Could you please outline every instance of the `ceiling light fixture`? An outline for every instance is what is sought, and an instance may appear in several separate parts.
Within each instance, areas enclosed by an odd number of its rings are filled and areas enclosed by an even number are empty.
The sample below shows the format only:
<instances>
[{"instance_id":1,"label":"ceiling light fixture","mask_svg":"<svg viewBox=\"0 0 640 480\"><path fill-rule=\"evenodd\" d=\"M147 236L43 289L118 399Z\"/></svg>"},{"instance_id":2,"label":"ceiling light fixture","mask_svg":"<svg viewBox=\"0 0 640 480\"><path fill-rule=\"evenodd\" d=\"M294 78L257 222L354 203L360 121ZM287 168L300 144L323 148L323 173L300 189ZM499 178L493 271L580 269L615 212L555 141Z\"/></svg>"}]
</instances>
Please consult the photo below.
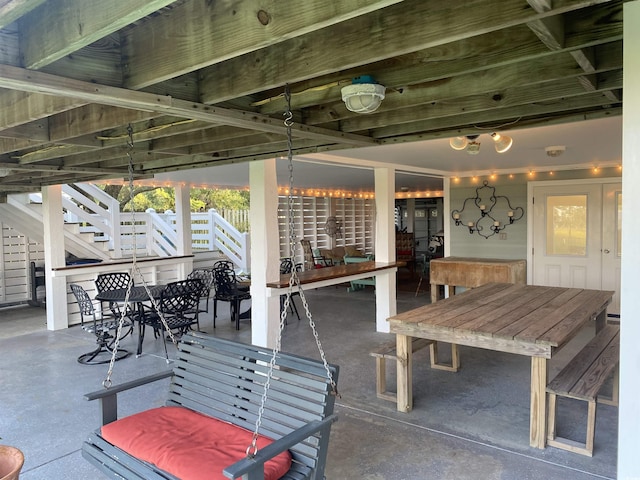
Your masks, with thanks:
<instances>
[{"instance_id":1,"label":"ceiling light fixture","mask_svg":"<svg viewBox=\"0 0 640 480\"><path fill-rule=\"evenodd\" d=\"M468 154L475 155L479 153L481 142L476 141L479 135L468 135L466 136L459 136L450 139L450 146L455 150L466 150ZM513 139L511 137L494 132L490 134L494 142L494 146L497 153L504 153L510 149L513 143Z\"/></svg>"},{"instance_id":2,"label":"ceiling light fixture","mask_svg":"<svg viewBox=\"0 0 640 480\"><path fill-rule=\"evenodd\" d=\"M351 85L346 86L341 89L342 97L347 109L356 113L370 113L377 110L385 96L385 86L376 83L372 77L368 75L363 75L353 79Z\"/></svg>"},{"instance_id":3,"label":"ceiling light fixture","mask_svg":"<svg viewBox=\"0 0 640 480\"><path fill-rule=\"evenodd\" d=\"M549 146L545 148L545 149L547 156L552 157L557 157L563 154L565 150L565 146Z\"/></svg>"}]
</instances>

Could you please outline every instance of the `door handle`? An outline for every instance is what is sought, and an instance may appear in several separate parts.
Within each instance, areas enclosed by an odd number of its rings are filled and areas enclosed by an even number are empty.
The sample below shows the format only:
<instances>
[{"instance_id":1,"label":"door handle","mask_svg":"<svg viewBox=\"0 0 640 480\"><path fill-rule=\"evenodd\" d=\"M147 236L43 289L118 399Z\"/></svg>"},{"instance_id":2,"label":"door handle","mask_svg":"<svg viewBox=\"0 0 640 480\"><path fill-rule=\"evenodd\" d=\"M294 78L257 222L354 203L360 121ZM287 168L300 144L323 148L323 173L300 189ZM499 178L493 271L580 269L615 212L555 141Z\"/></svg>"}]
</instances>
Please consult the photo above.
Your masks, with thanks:
<instances>
[{"instance_id":1,"label":"door handle","mask_svg":"<svg viewBox=\"0 0 640 480\"><path fill-rule=\"evenodd\" d=\"M605 249L602 251L606 254L609 254L610 252L610 250L609 249Z\"/></svg>"}]
</instances>

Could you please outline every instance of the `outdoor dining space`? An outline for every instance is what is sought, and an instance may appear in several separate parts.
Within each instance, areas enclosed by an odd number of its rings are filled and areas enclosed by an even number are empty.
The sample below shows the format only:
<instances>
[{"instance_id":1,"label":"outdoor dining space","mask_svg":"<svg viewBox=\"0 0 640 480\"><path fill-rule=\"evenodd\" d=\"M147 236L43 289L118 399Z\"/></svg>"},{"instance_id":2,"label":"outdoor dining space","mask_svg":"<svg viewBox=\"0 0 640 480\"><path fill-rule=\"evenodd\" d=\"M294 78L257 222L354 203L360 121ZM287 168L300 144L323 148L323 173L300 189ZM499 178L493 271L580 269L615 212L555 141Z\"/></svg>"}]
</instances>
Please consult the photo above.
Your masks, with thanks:
<instances>
[{"instance_id":1,"label":"outdoor dining space","mask_svg":"<svg viewBox=\"0 0 640 480\"><path fill-rule=\"evenodd\" d=\"M376 332L372 329L375 306L373 287L348 293L348 282L305 291L327 357L341 366L340 397L335 403L339 420L334 424L326 472L327 478L423 478L427 471L435 478L475 479L556 478L576 479L615 478L617 427L617 407L598 405L594 456L590 458L553 448L539 449L529 446L530 371L532 362L526 356L460 345L461 367L457 373L431 369L428 349L421 349L413 354L413 409L403 414L395 404L376 398L375 363L368 353L382 344L395 341L395 335ZM98 406L84 400L85 393L99 390L107 373L108 365L87 366L78 364L75 357L90 349L95 340L78 326L58 331L46 331L42 309L26 307L2 311L3 331L14 331L11 337L0 338L3 355L2 376L4 388L0 395L3 440L21 446L26 456L22 480L101 478L99 473L81 457L80 448L86 436L99 426ZM130 355L114 365L112 380L117 384L167 369L164 346L173 360L176 351L173 344L145 335L142 356ZM299 323L291 311L283 335L283 351L316 359L318 355L314 340L303 318ZM236 330L228 307L220 308L214 330L212 309L199 315L200 327L205 333L242 342L250 342L250 328ZM167 385L162 383L123 398L118 408L122 416L164 403ZM552 378L595 333L595 325L589 323L547 363ZM586 406L560 406L558 418L564 430L578 438L584 434ZM405 284L399 278L397 300L399 315L430 303L428 290L415 297L415 284ZM120 347L135 352L138 340L136 334L123 338ZM396 366L388 361L388 377L394 378ZM441 362L447 362L448 348L439 350ZM6 321L21 327L15 331ZM30 379L19 383L13 378Z\"/></svg>"},{"instance_id":2,"label":"outdoor dining space","mask_svg":"<svg viewBox=\"0 0 640 480\"><path fill-rule=\"evenodd\" d=\"M184 279L154 285L141 276L137 285L128 271L120 271L97 273L94 281L95 291L93 298L81 283L70 283L69 288L76 302L82 329L96 336L97 348L78 357L78 362L84 364L102 364L124 359L131 353L120 347L120 342L129 335L137 335L136 356L141 356L146 329L151 329L154 337L173 341L191 330L200 331L200 315L212 312L214 329L218 308L218 302L228 302L232 323L240 330L240 318L250 319L250 309L243 316L240 311L241 300L250 300L249 285L245 279L239 279L232 263L226 260L219 260L210 267L195 267ZM167 347L164 343L164 356L168 358Z\"/></svg>"}]
</instances>

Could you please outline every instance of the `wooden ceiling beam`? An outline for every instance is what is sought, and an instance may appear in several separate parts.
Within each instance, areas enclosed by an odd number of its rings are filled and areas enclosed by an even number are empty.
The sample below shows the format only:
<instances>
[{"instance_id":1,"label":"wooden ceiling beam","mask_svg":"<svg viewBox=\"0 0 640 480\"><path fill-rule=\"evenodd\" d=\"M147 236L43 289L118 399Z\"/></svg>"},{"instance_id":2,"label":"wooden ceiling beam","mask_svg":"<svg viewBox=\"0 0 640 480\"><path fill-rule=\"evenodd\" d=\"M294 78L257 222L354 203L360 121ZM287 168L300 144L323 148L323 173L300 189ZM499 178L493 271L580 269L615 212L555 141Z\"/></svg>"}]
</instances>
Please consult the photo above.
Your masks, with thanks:
<instances>
[{"instance_id":1,"label":"wooden ceiling beam","mask_svg":"<svg viewBox=\"0 0 640 480\"><path fill-rule=\"evenodd\" d=\"M18 68L6 65L0 65L0 87L72 98L89 103L96 103L184 117L217 124L223 124L267 132L278 133L286 133L286 128L281 120L257 114L210 106L162 96L63 78L48 74ZM369 138L294 123L292 130L294 136L340 143L350 143L362 146L376 144Z\"/></svg>"},{"instance_id":2,"label":"wooden ceiling beam","mask_svg":"<svg viewBox=\"0 0 640 480\"><path fill-rule=\"evenodd\" d=\"M45 2L47 0L10 0L8 1L0 2L0 30L15 21Z\"/></svg>"},{"instance_id":3,"label":"wooden ceiling beam","mask_svg":"<svg viewBox=\"0 0 640 480\"><path fill-rule=\"evenodd\" d=\"M0 129L12 128L35 120L39 120L47 117L53 114L75 108L83 104L83 102L70 98L57 97L52 95L45 95L35 92L23 92L15 90L5 90L0 93Z\"/></svg>"},{"instance_id":4,"label":"wooden ceiling beam","mask_svg":"<svg viewBox=\"0 0 640 480\"><path fill-rule=\"evenodd\" d=\"M339 71L343 71L401 55L439 46L581 8L594 3L581 1L565 2L559 7L549 12L539 13L529 8L524 8L520 0L497 1L493 0L476 1L472 9L464 2L444 3L438 0L406 0L402 3L330 27L231 59L202 71L201 102L213 104L235 97L279 87L286 83L293 83ZM478 11L491 12L491 15L478 15ZM425 28L425 19L429 19L429 29Z\"/></svg>"},{"instance_id":5,"label":"wooden ceiling beam","mask_svg":"<svg viewBox=\"0 0 640 480\"><path fill-rule=\"evenodd\" d=\"M175 1L176 0L110 0L106 9L103 0L59 0L55 2L45 2L20 19L21 37L21 48L23 55L23 64L26 68L38 69L105 37Z\"/></svg>"},{"instance_id":6,"label":"wooden ceiling beam","mask_svg":"<svg viewBox=\"0 0 640 480\"><path fill-rule=\"evenodd\" d=\"M129 88L138 89L269 45L341 22L399 2L401 0L342 0L338 2L301 2L294 0L246 0L234 4L232 9L227 2L212 2L192 1L181 4L167 14L158 16L133 28L125 34L124 56L128 66L125 85Z\"/></svg>"},{"instance_id":7,"label":"wooden ceiling beam","mask_svg":"<svg viewBox=\"0 0 640 480\"><path fill-rule=\"evenodd\" d=\"M381 128L387 125L399 125L405 123L411 123L420 118L432 120L441 119L446 122L446 117L455 117L459 115L481 114L490 110L509 108L562 101L563 99L584 96L585 92L574 78L552 82L548 82L527 88L516 85L512 88L504 89L496 93L473 94L467 97L463 97L390 111L377 115L356 117L342 122L342 128L346 131L360 131ZM622 88L622 71L616 77L619 83L608 82L613 87Z\"/></svg>"},{"instance_id":8,"label":"wooden ceiling beam","mask_svg":"<svg viewBox=\"0 0 640 480\"><path fill-rule=\"evenodd\" d=\"M348 111L341 100L336 100L333 104L307 109L305 121L311 125L320 125L337 120L347 122L351 119L355 123L365 124L375 122L375 118L395 109L421 105L426 105L479 94L491 94L499 97L502 90L517 87L535 91L536 86L553 81L561 81L567 78L577 79L583 72L569 56L564 54L516 63L427 83L408 87L400 93L392 91L386 96L380 108L372 115L362 116ZM606 51L608 55L603 55L602 71L614 71L622 68L622 50L617 48L617 44L607 44L600 47ZM351 130L342 124L341 129L347 131L366 130L366 128Z\"/></svg>"},{"instance_id":9,"label":"wooden ceiling beam","mask_svg":"<svg viewBox=\"0 0 640 480\"><path fill-rule=\"evenodd\" d=\"M579 110L585 111L606 109L610 106L610 102L600 91L576 97L563 99L547 103L535 104L488 110L481 113L463 114L441 118L427 119L379 128L373 131L372 135L379 140L393 138L397 138L422 132L437 131L443 129L455 130L456 126L463 125L476 126L488 129L503 130L503 126L511 125L511 128L520 128L520 119L538 116L560 115L565 111L572 114Z\"/></svg>"},{"instance_id":10,"label":"wooden ceiling beam","mask_svg":"<svg viewBox=\"0 0 640 480\"><path fill-rule=\"evenodd\" d=\"M113 174L124 175L128 174L127 168L121 169L98 168L94 167L76 167L36 164L19 164L21 165L0 161L0 168L8 168L18 173L44 172L55 173L75 173L97 175Z\"/></svg>"}]
</instances>

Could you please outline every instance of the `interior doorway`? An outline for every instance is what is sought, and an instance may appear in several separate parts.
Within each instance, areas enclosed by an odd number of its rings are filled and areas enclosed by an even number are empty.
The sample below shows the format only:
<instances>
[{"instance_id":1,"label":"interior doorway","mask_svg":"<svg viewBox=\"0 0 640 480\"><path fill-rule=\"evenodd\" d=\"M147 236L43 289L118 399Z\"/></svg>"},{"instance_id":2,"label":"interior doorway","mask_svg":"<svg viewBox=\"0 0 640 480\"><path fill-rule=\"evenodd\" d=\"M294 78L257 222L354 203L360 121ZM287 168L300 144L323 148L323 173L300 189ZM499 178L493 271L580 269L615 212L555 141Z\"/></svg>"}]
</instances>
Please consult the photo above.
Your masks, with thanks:
<instances>
[{"instance_id":1,"label":"interior doorway","mask_svg":"<svg viewBox=\"0 0 640 480\"><path fill-rule=\"evenodd\" d=\"M529 257L528 262L531 267L529 283L540 285L609 290L616 292L608 309L609 316L619 316L620 308L621 223L622 195L621 181L615 179L607 180L563 182L531 182L529 192L529 211L532 212Z\"/></svg>"}]
</instances>

